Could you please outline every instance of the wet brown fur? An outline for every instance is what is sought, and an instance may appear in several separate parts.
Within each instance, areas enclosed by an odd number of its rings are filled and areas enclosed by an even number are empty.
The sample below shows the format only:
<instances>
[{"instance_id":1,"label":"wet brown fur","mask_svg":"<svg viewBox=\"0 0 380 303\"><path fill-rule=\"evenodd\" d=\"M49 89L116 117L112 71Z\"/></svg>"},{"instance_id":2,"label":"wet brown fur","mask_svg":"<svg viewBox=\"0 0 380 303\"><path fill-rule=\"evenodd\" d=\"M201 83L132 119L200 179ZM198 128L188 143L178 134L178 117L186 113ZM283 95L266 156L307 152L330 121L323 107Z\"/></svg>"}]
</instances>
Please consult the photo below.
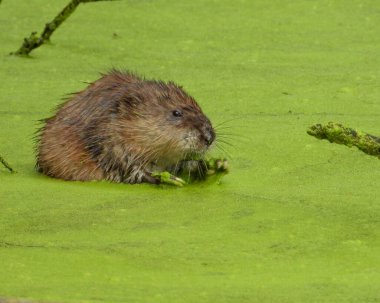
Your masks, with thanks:
<instances>
[{"instance_id":1,"label":"wet brown fur","mask_svg":"<svg viewBox=\"0 0 380 303\"><path fill-rule=\"evenodd\" d=\"M60 106L54 116L45 120L45 124L40 131L37 152L37 166L40 172L50 176L67 180L100 180L104 179L116 182L135 183L145 182L158 183L159 181L151 177L151 172L168 170L175 174L180 162L195 154L201 157L208 149L214 138L215 134L210 122L193 98L172 82L167 83L143 79L131 73L113 70L90 85L84 90L75 94ZM176 109L184 115L179 118L172 114Z\"/></svg>"}]
</instances>

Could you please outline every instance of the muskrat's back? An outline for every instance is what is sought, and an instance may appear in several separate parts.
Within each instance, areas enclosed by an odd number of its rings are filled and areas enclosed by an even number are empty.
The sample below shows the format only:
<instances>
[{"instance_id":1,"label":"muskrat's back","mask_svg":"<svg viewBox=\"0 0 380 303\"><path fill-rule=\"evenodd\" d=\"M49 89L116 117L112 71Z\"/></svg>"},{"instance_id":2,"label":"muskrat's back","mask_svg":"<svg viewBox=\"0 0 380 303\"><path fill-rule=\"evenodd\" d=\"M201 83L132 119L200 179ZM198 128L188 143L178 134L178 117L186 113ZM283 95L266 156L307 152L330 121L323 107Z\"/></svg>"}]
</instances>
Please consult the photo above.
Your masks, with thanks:
<instances>
[{"instance_id":1,"label":"muskrat's back","mask_svg":"<svg viewBox=\"0 0 380 303\"><path fill-rule=\"evenodd\" d=\"M145 80L131 73L113 70L80 92L75 94L60 106L54 116L45 120L45 124L40 131L37 159L37 168L43 173L50 176L67 180L110 180L116 182L136 183L145 182L157 183L160 181L151 176L152 171L175 170L181 161L194 157L202 158L215 138L215 133L209 120L202 112L196 101L181 88L171 82L167 83L159 81Z\"/></svg>"}]
</instances>

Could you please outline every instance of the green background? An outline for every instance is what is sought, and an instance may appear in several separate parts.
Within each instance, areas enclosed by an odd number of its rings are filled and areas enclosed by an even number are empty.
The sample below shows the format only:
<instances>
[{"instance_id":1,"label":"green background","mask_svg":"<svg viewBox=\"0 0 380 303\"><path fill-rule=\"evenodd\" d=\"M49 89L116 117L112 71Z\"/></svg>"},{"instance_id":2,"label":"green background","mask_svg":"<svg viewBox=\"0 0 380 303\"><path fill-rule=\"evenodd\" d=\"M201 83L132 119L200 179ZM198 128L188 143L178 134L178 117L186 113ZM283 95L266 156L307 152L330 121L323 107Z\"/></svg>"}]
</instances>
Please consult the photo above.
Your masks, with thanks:
<instances>
[{"instance_id":1,"label":"green background","mask_svg":"<svg viewBox=\"0 0 380 303\"><path fill-rule=\"evenodd\" d=\"M0 166L0 297L69 302L380 302L380 185L380 160L353 149L316 140L306 134L307 127L315 123L334 121L375 134L380 134L380 2L370 0L216 1L143 1L131 0L82 4L52 36L52 43L33 51L29 59L9 56L33 30L40 31L69 1L5 0L0 6L0 152L19 173L13 175ZM49 116L65 94L80 90L111 67L126 68L152 78L176 81L195 97L215 125L227 121L220 133L230 134L225 153L216 149L214 154L228 157L232 172L219 182L208 182L180 188L165 186L112 184L105 182L67 182L38 175L34 169L34 134L40 125L38 120Z\"/></svg>"}]
</instances>

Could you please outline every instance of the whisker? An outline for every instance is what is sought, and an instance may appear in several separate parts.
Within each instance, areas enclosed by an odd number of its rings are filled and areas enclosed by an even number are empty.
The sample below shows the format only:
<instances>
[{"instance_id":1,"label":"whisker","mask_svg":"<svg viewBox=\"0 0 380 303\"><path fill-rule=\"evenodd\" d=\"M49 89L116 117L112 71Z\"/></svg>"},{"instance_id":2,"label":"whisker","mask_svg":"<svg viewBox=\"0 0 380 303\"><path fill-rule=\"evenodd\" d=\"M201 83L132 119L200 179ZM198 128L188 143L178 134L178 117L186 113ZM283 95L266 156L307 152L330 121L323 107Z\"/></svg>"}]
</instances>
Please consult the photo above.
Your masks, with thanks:
<instances>
[{"instance_id":1,"label":"whisker","mask_svg":"<svg viewBox=\"0 0 380 303\"><path fill-rule=\"evenodd\" d=\"M229 142L222 139L217 139L217 143L220 143L225 144L231 147L236 149L236 146Z\"/></svg>"},{"instance_id":2,"label":"whisker","mask_svg":"<svg viewBox=\"0 0 380 303\"><path fill-rule=\"evenodd\" d=\"M216 132L216 138L226 138L231 139L235 141L236 139L240 139L242 136L237 134L229 133L220 132Z\"/></svg>"},{"instance_id":3,"label":"whisker","mask_svg":"<svg viewBox=\"0 0 380 303\"><path fill-rule=\"evenodd\" d=\"M202 173L201 173L202 175L202 179L205 179L207 171L208 167L207 169L207 164L205 160L203 159L201 159L198 163L199 166L202 165L202 169L201 167Z\"/></svg>"},{"instance_id":4,"label":"whisker","mask_svg":"<svg viewBox=\"0 0 380 303\"><path fill-rule=\"evenodd\" d=\"M217 140L220 136L220 138L229 139L230 139L234 141L243 142L251 141L252 139L253 138L245 134L232 134L220 133L222 134L216 133L216 136Z\"/></svg>"},{"instance_id":5,"label":"whisker","mask_svg":"<svg viewBox=\"0 0 380 303\"><path fill-rule=\"evenodd\" d=\"M232 155L224 148L219 144L217 143L216 142L215 147L218 149L228 157L228 158L233 159Z\"/></svg>"},{"instance_id":6,"label":"whisker","mask_svg":"<svg viewBox=\"0 0 380 303\"><path fill-rule=\"evenodd\" d=\"M232 125L230 126L218 126L214 127L216 126L212 127L216 130L228 130L240 128L244 128L242 126Z\"/></svg>"},{"instance_id":7,"label":"whisker","mask_svg":"<svg viewBox=\"0 0 380 303\"><path fill-rule=\"evenodd\" d=\"M242 117L238 117L230 119L229 119L221 122L214 125L214 128L216 128L220 126L224 125L228 123L230 123L234 121L242 119L240 118Z\"/></svg>"}]
</instances>

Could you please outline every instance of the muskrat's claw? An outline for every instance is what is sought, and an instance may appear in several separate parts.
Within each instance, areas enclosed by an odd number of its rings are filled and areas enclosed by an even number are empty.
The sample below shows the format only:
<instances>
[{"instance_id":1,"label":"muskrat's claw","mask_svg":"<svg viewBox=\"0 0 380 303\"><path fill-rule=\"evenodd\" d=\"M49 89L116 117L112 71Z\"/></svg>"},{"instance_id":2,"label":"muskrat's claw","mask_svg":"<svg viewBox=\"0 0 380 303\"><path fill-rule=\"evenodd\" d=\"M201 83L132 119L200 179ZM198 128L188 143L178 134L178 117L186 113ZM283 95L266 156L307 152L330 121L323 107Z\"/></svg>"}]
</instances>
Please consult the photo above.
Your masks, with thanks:
<instances>
[{"instance_id":1,"label":"muskrat's claw","mask_svg":"<svg viewBox=\"0 0 380 303\"><path fill-rule=\"evenodd\" d=\"M216 159L212 158L208 160L207 161L207 173L208 175L212 175L220 173L228 173L228 161L225 159Z\"/></svg>"},{"instance_id":2,"label":"muskrat's claw","mask_svg":"<svg viewBox=\"0 0 380 303\"><path fill-rule=\"evenodd\" d=\"M164 172L154 172L150 175L153 175L151 176L159 179L161 183L168 184L169 184L182 187L182 186L186 184L186 182L182 179L175 176L166 171Z\"/></svg>"}]
</instances>

